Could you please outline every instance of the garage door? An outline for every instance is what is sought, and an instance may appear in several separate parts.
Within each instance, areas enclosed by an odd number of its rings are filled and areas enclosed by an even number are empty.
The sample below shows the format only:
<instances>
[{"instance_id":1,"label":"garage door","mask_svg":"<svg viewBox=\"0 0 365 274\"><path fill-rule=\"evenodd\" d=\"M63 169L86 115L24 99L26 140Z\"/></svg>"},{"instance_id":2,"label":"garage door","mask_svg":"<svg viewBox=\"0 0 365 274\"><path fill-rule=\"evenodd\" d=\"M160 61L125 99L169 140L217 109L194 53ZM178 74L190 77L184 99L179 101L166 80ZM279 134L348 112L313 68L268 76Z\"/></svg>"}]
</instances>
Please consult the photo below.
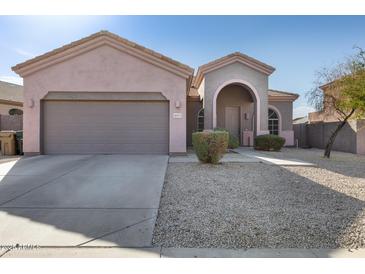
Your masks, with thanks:
<instances>
[{"instance_id":1,"label":"garage door","mask_svg":"<svg viewBox=\"0 0 365 274\"><path fill-rule=\"evenodd\" d=\"M169 110L167 101L43 101L43 154L116 154L120 153L137 154L164 154L168 153L169 134Z\"/></svg>"}]
</instances>

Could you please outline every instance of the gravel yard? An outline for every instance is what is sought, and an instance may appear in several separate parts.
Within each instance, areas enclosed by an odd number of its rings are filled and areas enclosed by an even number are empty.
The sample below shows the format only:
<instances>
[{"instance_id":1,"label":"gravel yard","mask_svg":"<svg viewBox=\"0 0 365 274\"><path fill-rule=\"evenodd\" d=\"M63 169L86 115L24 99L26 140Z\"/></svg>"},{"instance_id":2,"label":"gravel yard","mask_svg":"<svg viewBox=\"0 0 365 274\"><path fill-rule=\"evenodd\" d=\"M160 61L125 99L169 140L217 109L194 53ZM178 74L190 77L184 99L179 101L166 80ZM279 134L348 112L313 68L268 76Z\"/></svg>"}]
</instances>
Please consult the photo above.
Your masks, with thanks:
<instances>
[{"instance_id":1,"label":"gravel yard","mask_svg":"<svg viewBox=\"0 0 365 274\"><path fill-rule=\"evenodd\" d=\"M294 158L317 163L320 167L302 167L298 166L284 167L259 163L226 163L215 166L197 163L169 163L166 179L161 199L159 214L155 228L153 241L154 245L166 247L211 247L234 248L266 247L273 248L328 248L347 247L352 248L365 247L365 158L349 154L334 154L332 160L321 159L319 152L308 150L285 149L281 153L269 154L279 158Z\"/></svg>"},{"instance_id":2,"label":"gravel yard","mask_svg":"<svg viewBox=\"0 0 365 274\"><path fill-rule=\"evenodd\" d=\"M313 149L304 149L284 148L279 152L262 152L271 156L282 159L292 158L310 162L315 164L324 169L331 171L351 177L365 178L365 155L358 155L354 154L335 151L331 151L331 158L329 159L323 157L324 150L312 148Z\"/></svg>"}]
</instances>

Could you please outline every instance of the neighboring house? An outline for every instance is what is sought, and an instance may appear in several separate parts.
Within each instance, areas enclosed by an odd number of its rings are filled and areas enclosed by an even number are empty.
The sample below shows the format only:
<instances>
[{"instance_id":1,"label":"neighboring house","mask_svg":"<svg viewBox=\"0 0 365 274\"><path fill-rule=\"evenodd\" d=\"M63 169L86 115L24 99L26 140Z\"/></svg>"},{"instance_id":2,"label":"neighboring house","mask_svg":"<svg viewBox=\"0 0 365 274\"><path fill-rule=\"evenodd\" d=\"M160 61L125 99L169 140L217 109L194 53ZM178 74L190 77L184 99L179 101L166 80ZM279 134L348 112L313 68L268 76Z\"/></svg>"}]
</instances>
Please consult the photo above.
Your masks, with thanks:
<instances>
[{"instance_id":1,"label":"neighboring house","mask_svg":"<svg viewBox=\"0 0 365 274\"><path fill-rule=\"evenodd\" d=\"M12 115L13 113L14 112L21 113L23 108L23 86L7 82L1 81L0 82L0 115ZM18 111L11 111L9 110L14 110L13 109Z\"/></svg>"},{"instance_id":2,"label":"neighboring house","mask_svg":"<svg viewBox=\"0 0 365 274\"><path fill-rule=\"evenodd\" d=\"M312 112L308 114L309 123L326 122L338 122L341 117L337 111L333 108L333 104L331 102L330 95L335 93L332 83L334 82L330 82L330 83L325 84L320 87L323 91L324 96L323 101L323 107L322 111ZM355 118L350 118L351 121Z\"/></svg>"},{"instance_id":3,"label":"neighboring house","mask_svg":"<svg viewBox=\"0 0 365 274\"><path fill-rule=\"evenodd\" d=\"M275 68L240 53L235 53L199 67L195 78L193 69L188 66L106 31L102 31L15 66L13 70L24 78L25 105L24 110L24 154L81 153L185 153L193 131L218 127L226 128L240 139L241 145L252 145L254 136L269 133L281 135L286 139L286 145L294 145L292 122L292 102L299 96L296 94L268 89L268 78Z\"/></svg>"},{"instance_id":4,"label":"neighboring house","mask_svg":"<svg viewBox=\"0 0 365 274\"><path fill-rule=\"evenodd\" d=\"M11 83L0 81L0 130L18 130L22 129L23 102L23 86Z\"/></svg>"},{"instance_id":5,"label":"neighboring house","mask_svg":"<svg viewBox=\"0 0 365 274\"><path fill-rule=\"evenodd\" d=\"M293 125L297 124L308 123L308 117L306 116L302 117L300 117L293 119Z\"/></svg>"},{"instance_id":6,"label":"neighboring house","mask_svg":"<svg viewBox=\"0 0 365 274\"><path fill-rule=\"evenodd\" d=\"M321 86L321 88L324 92L323 110L314 112L308 114L308 119L300 119L296 121L293 121L295 135L295 139L300 147L312 147L324 149L332 133L336 128L340 122L339 121L340 115L330 106L328 95L331 91L331 83ZM333 150L334 150L359 154L365 154L365 119L350 119L338 134L333 145Z\"/></svg>"}]
</instances>

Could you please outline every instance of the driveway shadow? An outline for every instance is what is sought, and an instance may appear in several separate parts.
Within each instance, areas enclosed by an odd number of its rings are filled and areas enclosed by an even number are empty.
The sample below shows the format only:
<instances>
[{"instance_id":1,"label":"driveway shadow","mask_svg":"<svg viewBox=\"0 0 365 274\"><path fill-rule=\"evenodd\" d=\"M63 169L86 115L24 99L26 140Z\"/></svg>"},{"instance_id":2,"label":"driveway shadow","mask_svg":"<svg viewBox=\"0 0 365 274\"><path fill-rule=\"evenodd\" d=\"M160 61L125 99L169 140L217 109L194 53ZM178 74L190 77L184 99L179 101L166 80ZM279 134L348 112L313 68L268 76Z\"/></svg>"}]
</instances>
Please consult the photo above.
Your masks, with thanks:
<instances>
[{"instance_id":1,"label":"driveway shadow","mask_svg":"<svg viewBox=\"0 0 365 274\"><path fill-rule=\"evenodd\" d=\"M131 247L150 247L168 157L163 155L148 155L142 156L124 155L101 155L97 156L81 155L65 156L41 156L26 158L0 165L0 224L0 245L75 246L108 246Z\"/></svg>"}]
</instances>

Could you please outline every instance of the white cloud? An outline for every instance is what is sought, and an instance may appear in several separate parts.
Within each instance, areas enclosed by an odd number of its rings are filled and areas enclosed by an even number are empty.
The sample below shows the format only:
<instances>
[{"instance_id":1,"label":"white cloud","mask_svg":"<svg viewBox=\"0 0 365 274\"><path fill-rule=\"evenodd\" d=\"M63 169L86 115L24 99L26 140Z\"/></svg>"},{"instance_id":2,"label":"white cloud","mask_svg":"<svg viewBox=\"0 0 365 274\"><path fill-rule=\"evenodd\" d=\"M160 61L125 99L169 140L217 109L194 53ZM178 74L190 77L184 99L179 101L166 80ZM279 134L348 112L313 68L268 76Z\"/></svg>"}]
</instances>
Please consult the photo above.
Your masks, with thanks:
<instances>
[{"instance_id":1,"label":"white cloud","mask_svg":"<svg viewBox=\"0 0 365 274\"><path fill-rule=\"evenodd\" d=\"M29 52L19 48L15 48L15 51L16 53L25 57L29 57L31 58L35 57L35 54Z\"/></svg>"},{"instance_id":2,"label":"white cloud","mask_svg":"<svg viewBox=\"0 0 365 274\"><path fill-rule=\"evenodd\" d=\"M23 85L23 79L19 77L13 76L4 76L0 75L0 81L8 82L20 85Z\"/></svg>"},{"instance_id":3,"label":"white cloud","mask_svg":"<svg viewBox=\"0 0 365 274\"><path fill-rule=\"evenodd\" d=\"M296 118L307 116L309 112L312 112L317 111L312 107L304 105L301 106L297 107L293 109L293 116L294 120Z\"/></svg>"}]
</instances>

